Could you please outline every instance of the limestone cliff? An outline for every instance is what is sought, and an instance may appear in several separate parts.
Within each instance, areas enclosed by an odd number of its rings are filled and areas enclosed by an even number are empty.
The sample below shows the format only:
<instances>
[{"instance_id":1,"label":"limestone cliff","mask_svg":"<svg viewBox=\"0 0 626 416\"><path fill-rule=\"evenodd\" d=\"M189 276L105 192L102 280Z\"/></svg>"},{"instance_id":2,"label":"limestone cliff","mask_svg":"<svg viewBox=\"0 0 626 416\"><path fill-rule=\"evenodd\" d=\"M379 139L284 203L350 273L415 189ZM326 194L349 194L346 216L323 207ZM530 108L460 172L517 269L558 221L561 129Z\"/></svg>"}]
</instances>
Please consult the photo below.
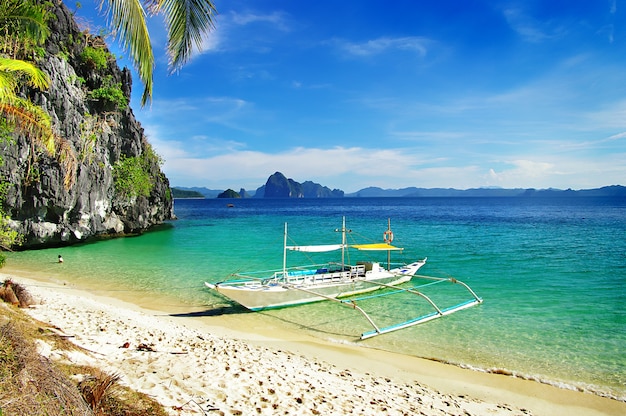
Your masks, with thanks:
<instances>
[{"instance_id":1,"label":"limestone cliff","mask_svg":"<svg viewBox=\"0 0 626 416\"><path fill-rule=\"evenodd\" d=\"M338 189L331 190L327 187L321 185L310 181L306 181L302 184L284 176L281 172L276 172L269 177L265 185L257 189L255 197L274 198L335 198L344 196L344 192Z\"/></svg>"},{"instance_id":2,"label":"limestone cliff","mask_svg":"<svg viewBox=\"0 0 626 416\"><path fill-rule=\"evenodd\" d=\"M162 172L158 161L130 107L131 75L127 68L120 69L101 38L81 32L67 8L60 2L55 2L50 26L52 33L45 46L45 55L36 64L49 75L51 82L48 90L43 92L25 89L21 94L28 96L50 114L55 131L76 159L75 184L67 190L64 186L65 171L57 157L50 156L33 146L29 137L14 135L12 142L0 144L3 162L0 168L0 178L11 183L5 199L5 209L12 219L12 226L26 237L22 248L31 248L71 244L99 235L117 235L140 232L173 217L173 205L168 180ZM125 194L115 187L114 172L115 164L127 158L141 159L151 185L145 196ZM88 56L95 50L104 61Z\"/></svg>"}]
</instances>

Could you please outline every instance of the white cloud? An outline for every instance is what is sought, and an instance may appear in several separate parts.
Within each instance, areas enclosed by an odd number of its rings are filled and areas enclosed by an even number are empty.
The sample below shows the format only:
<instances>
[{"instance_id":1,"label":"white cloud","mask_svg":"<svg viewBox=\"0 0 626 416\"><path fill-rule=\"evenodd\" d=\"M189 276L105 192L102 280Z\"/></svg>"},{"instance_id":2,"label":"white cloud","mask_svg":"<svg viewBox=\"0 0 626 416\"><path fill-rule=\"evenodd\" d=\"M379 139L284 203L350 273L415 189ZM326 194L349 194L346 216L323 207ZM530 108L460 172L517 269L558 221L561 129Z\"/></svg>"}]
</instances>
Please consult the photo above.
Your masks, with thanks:
<instances>
[{"instance_id":1,"label":"white cloud","mask_svg":"<svg viewBox=\"0 0 626 416\"><path fill-rule=\"evenodd\" d=\"M397 38L385 37L379 38L360 43L346 41L344 40L334 40L339 48L350 55L364 57L382 54L391 50L412 52L416 54L420 57L426 56L429 44L433 42L427 38L419 37L401 37Z\"/></svg>"},{"instance_id":2,"label":"white cloud","mask_svg":"<svg viewBox=\"0 0 626 416\"><path fill-rule=\"evenodd\" d=\"M535 157L522 157L501 162L467 160L464 165L444 157L435 158L411 149L387 149L354 147L312 148L299 147L276 153L246 150L232 146L230 150L208 157L197 157L191 152L182 152L170 142L165 148L158 140L155 144L156 151L166 157L164 171L174 186L205 186L213 189L242 188L253 190L264 184L270 175L278 171L299 182L310 180L332 188L338 188L350 193L369 186L379 186L383 188L424 187L453 187L461 189L489 186L498 186L506 188L548 188L552 187L582 189L622 183L626 173L626 152L614 154L604 162L577 157L558 156L546 156L539 160Z\"/></svg>"},{"instance_id":3,"label":"white cloud","mask_svg":"<svg viewBox=\"0 0 626 416\"><path fill-rule=\"evenodd\" d=\"M250 49L262 36L250 36L246 29L247 26L262 24L266 26L262 33L269 33L276 30L283 32L287 32L291 31L288 16L284 13L279 11L263 14L248 12L239 13L231 10L230 12L219 16L215 23L215 28L211 33L204 37L203 42L202 52L210 53L221 52L237 49ZM263 47L257 48L257 51L265 50L269 50L266 44Z\"/></svg>"},{"instance_id":4,"label":"white cloud","mask_svg":"<svg viewBox=\"0 0 626 416\"><path fill-rule=\"evenodd\" d=\"M525 40L532 43L537 43L562 37L566 31L564 27L556 24L551 21L544 22L534 19L523 11L523 10L515 8L507 8L503 13L510 27L516 32Z\"/></svg>"},{"instance_id":5,"label":"white cloud","mask_svg":"<svg viewBox=\"0 0 626 416\"><path fill-rule=\"evenodd\" d=\"M260 14L249 12L239 13L235 12L231 12L229 17L232 22L237 25L243 26L255 23L264 23L269 24L273 27L282 31L289 31L288 17L284 12L275 11L268 14Z\"/></svg>"}]
</instances>

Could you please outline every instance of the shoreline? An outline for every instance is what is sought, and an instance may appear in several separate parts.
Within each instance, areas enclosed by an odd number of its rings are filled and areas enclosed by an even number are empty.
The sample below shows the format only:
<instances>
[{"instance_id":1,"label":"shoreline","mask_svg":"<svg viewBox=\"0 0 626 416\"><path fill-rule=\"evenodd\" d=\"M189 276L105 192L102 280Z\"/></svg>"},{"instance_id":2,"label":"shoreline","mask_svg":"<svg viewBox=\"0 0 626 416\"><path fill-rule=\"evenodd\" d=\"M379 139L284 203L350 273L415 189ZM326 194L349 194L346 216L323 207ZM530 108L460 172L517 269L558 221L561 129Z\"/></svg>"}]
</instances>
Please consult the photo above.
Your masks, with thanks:
<instances>
[{"instance_id":1,"label":"shoreline","mask_svg":"<svg viewBox=\"0 0 626 416\"><path fill-rule=\"evenodd\" d=\"M417 403L415 399L428 400L430 407L417 407L427 414L467 414L600 415L626 415L626 403L597 395L565 389L511 376L477 371L439 362L348 344L337 344L275 327L259 327L263 320L250 323L235 315L196 318L175 316L171 311L146 309L123 300L94 294L77 286L54 283L42 276L2 273L3 279L9 277L25 286L38 299L45 303L29 312L32 316L76 334L75 339L112 356L120 356L121 363L133 362L140 369L140 380L131 381L129 375L123 379L134 388L154 396L166 406L175 407L184 405L184 391L195 391L199 396L210 391L216 408L219 397L223 399L221 410L227 412L237 407L261 409L261 414L271 414L270 400L283 396L272 404L296 412L303 410L303 403L321 411L347 412L350 406L365 406L356 413L379 414L382 406L394 414L402 414ZM181 340L172 340L157 348L170 350L163 360L134 351L119 349L123 338L146 336L163 328L169 328L160 338L166 340L184 334ZM180 375L174 368L178 362L194 356L195 367L202 367L211 354L206 343L213 345L213 353L219 346L229 358L219 363L224 367L213 372L221 373L222 383L229 379L237 384L246 376L245 391L227 383L214 385L214 373L203 379L201 368L186 368ZM164 383L179 384L180 395L175 399L156 387ZM287 394L273 387L273 397L266 397L269 386L277 377L280 385L288 385ZM102 320L105 330L94 330L94 317ZM344 391L341 395L333 397L318 394L325 386L329 395L338 394L332 390ZM372 397L372 403L359 403L358 397ZM233 368L241 365L236 377L226 367ZM296 372L286 381L285 368ZM385 405L380 404L375 396L385 396ZM241 351L239 355L228 353L230 349ZM149 375L150 366L158 368ZM114 328L105 322L117 322ZM141 364L142 358L153 361ZM262 368L258 374L252 367Z\"/></svg>"}]
</instances>

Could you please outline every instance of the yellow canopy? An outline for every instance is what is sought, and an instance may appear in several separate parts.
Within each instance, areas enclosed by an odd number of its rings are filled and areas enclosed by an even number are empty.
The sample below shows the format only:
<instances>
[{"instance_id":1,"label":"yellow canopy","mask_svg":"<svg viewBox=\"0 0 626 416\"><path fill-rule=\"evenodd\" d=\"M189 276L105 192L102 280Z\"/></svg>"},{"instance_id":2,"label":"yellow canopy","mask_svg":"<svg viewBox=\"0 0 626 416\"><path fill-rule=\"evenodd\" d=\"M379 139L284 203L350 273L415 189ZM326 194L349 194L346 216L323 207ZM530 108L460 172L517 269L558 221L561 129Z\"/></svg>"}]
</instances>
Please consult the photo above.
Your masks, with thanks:
<instances>
[{"instance_id":1,"label":"yellow canopy","mask_svg":"<svg viewBox=\"0 0 626 416\"><path fill-rule=\"evenodd\" d=\"M359 250L380 250L384 251L399 250L403 250L403 248L396 247L386 243L374 243L372 244L366 244L352 245L351 247L355 248Z\"/></svg>"}]
</instances>

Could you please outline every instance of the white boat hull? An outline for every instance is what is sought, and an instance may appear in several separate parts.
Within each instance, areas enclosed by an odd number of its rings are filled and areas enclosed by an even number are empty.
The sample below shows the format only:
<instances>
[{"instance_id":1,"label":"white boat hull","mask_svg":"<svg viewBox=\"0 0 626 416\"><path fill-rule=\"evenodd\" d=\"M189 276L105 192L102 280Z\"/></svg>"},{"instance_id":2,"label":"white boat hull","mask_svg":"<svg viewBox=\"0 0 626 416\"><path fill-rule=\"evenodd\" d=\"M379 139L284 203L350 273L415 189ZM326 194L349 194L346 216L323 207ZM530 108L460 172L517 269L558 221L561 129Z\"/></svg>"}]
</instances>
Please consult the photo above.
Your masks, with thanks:
<instances>
[{"instance_id":1,"label":"white boat hull","mask_svg":"<svg viewBox=\"0 0 626 416\"><path fill-rule=\"evenodd\" d=\"M365 276L348 279L331 279L329 274L323 274L312 276L305 276L295 279L291 279L288 283L279 281L275 282L250 281L245 283L224 282L215 284L205 284L250 310L255 311L293 306L335 298L347 297L380 289L385 286L394 286L409 281L421 266L425 265L425 260L420 260L404 267L390 270L376 270L368 271Z\"/></svg>"}]
</instances>

